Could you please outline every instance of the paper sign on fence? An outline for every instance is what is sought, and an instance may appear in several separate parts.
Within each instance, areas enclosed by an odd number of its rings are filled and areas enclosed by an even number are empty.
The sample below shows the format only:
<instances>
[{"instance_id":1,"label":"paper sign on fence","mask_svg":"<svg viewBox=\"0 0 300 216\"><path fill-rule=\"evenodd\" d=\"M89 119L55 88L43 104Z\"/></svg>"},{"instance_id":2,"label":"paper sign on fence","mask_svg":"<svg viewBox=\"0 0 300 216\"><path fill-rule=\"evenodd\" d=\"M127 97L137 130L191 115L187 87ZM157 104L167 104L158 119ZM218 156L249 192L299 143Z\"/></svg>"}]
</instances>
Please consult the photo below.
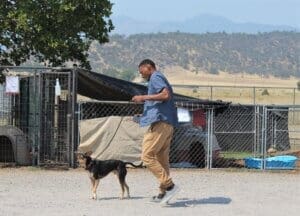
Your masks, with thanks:
<instances>
[{"instance_id":1,"label":"paper sign on fence","mask_svg":"<svg viewBox=\"0 0 300 216\"><path fill-rule=\"evenodd\" d=\"M19 94L20 89L20 85L19 78L18 76L7 76L6 79L6 93L11 94Z\"/></svg>"}]
</instances>

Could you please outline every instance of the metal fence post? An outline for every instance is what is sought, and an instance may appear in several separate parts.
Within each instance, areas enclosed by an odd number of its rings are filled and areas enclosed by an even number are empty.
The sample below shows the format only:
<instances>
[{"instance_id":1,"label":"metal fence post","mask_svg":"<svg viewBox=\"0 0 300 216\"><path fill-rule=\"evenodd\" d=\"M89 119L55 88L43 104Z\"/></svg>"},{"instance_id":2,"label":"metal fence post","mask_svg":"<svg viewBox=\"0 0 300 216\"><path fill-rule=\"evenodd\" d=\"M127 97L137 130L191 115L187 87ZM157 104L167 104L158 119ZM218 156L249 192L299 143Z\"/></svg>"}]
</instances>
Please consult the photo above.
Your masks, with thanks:
<instances>
[{"instance_id":1,"label":"metal fence post","mask_svg":"<svg viewBox=\"0 0 300 216\"><path fill-rule=\"evenodd\" d=\"M265 114L265 110L263 105L262 114L262 120L261 135L261 142L260 151L261 157L263 156L263 152L264 138L264 130L265 118L264 120ZM261 163L261 169L263 169L263 165Z\"/></svg>"},{"instance_id":2,"label":"metal fence post","mask_svg":"<svg viewBox=\"0 0 300 216\"><path fill-rule=\"evenodd\" d=\"M33 101L33 105L34 121L32 141L32 165L37 165L37 156L36 149L38 144L37 139L37 131L38 127L37 122L37 91L38 83L36 77L37 79L37 70L34 70L34 83L33 92L34 96Z\"/></svg>"},{"instance_id":3,"label":"metal fence post","mask_svg":"<svg viewBox=\"0 0 300 216\"><path fill-rule=\"evenodd\" d=\"M211 169L212 167L212 153L213 131L213 110L214 109L210 108L208 110L208 126L207 143L207 169Z\"/></svg>"},{"instance_id":4,"label":"metal fence post","mask_svg":"<svg viewBox=\"0 0 300 216\"><path fill-rule=\"evenodd\" d=\"M38 123L38 141L37 150L38 148L37 161L37 162L38 167L41 163L40 164L41 157L40 159L41 153L41 145L43 141L42 138L41 134L42 126L42 120L43 116L42 109L42 76L41 78L42 74L40 73L39 72L38 79L39 77L38 81L39 85L38 96L39 99L38 104L39 108L38 109L39 114Z\"/></svg>"},{"instance_id":5,"label":"metal fence post","mask_svg":"<svg viewBox=\"0 0 300 216\"><path fill-rule=\"evenodd\" d=\"M257 133L256 135L257 129L257 108L255 105L254 110L254 118L253 131L254 135L253 133L254 138L253 143L253 151L255 155L257 151Z\"/></svg>"},{"instance_id":6,"label":"metal fence post","mask_svg":"<svg viewBox=\"0 0 300 216\"><path fill-rule=\"evenodd\" d=\"M72 76L71 78L72 73L70 71L68 74L68 95L67 112L67 148L67 162L70 166L71 164L71 154L72 138L72 96L72 86L71 88L72 82Z\"/></svg>"},{"instance_id":7,"label":"metal fence post","mask_svg":"<svg viewBox=\"0 0 300 216\"><path fill-rule=\"evenodd\" d=\"M294 125L295 121L295 107L296 103L295 105L296 101L295 102L296 98L296 88L293 88L293 118L292 116L293 121L292 121Z\"/></svg>"},{"instance_id":8,"label":"metal fence post","mask_svg":"<svg viewBox=\"0 0 300 216\"><path fill-rule=\"evenodd\" d=\"M72 70L72 126L71 150L70 148L71 158L70 156L71 161L70 165L74 168L75 160L74 162L74 157L75 145L77 148L78 142L77 144L78 139L74 136L78 136L78 120L76 112L77 98L77 70L76 68Z\"/></svg>"},{"instance_id":9,"label":"metal fence post","mask_svg":"<svg viewBox=\"0 0 300 216\"><path fill-rule=\"evenodd\" d=\"M78 132L77 139L77 145L76 149L77 149L80 143L80 122L82 117L81 112L81 103L77 103L77 122L78 120L77 129L77 134Z\"/></svg>"},{"instance_id":10,"label":"metal fence post","mask_svg":"<svg viewBox=\"0 0 300 216\"><path fill-rule=\"evenodd\" d=\"M209 154L210 150L209 152L210 144L210 132L211 134L210 130L211 130L210 124L211 126L211 112L209 108L207 111L207 139L206 154L206 168L209 169L210 158Z\"/></svg>"},{"instance_id":11,"label":"metal fence post","mask_svg":"<svg viewBox=\"0 0 300 216\"><path fill-rule=\"evenodd\" d=\"M210 161L209 168L210 170L213 166L213 158L212 154L213 148L213 143L214 127L214 110L212 107L211 112L211 128L210 133L211 131L210 136L210 146L209 151Z\"/></svg>"},{"instance_id":12,"label":"metal fence post","mask_svg":"<svg viewBox=\"0 0 300 216\"><path fill-rule=\"evenodd\" d=\"M266 153L267 137L267 123L268 117L267 119L268 114L268 110L267 107L264 106L263 109L263 119L262 136L262 165L261 169L264 170L265 170L266 166Z\"/></svg>"},{"instance_id":13,"label":"metal fence post","mask_svg":"<svg viewBox=\"0 0 300 216\"><path fill-rule=\"evenodd\" d=\"M253 100L254 106L256 103L256 89L257 88L253 87Z\"/></svg>"}]
</instances>

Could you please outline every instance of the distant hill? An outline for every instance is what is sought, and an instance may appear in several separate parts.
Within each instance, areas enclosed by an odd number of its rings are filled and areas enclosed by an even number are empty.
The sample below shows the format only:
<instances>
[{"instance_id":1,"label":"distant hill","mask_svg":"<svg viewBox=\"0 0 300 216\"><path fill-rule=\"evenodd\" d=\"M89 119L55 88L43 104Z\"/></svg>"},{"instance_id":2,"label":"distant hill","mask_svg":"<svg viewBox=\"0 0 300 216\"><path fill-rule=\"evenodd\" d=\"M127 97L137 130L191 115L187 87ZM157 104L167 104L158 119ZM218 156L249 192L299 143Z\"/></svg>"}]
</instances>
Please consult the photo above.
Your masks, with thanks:
<instances>
[{"instance_id":1,"label":"distant hill","mask_svg":"<svg viewBox=\"0 0 300 216\"><path fill-rule=\"evenodd\" d=\"M231 73L245 73L262 75L266 76L270 75L279 77L300 76L300 33L294 32L276 32L255 34L235 33L233 34L219 33L194 34L176 32L172 33L140 34L129 36L112 35L109 43L102 45L93 42L90 49L90 59L93 70L103 73L129 80L132 80L137 74L137 64L144 58L150 58L157 62L161 68L166 68L172 66L178 66L187 70L192 73L205 72L216 74L221 71Z\"/></svg>"},{"instance_id":2,"label":"distant hill","mask_svg":"<svg viewBox=\"0 0 300 216\"><path fill-rule=\"evenodd\" d=\"M114 34L129 35L143 33L156 33L160 32L163 33L174 32L178 31L188 33L204 33L208 32L213 33L218 32L237 33L241 32L246 33L257 33L261 32L284 31L298 31L299 33L299 28L294 27L290 26L280 25L273 25L253 23L240 23L234 22L226 18L220 16L216 16L207 14L204 14L184 21L172 22L155 22L139 21L129 17L123 16L119 16L113 17L113 22L116 28L113 32Z\"/></svg>"}]
</instances>

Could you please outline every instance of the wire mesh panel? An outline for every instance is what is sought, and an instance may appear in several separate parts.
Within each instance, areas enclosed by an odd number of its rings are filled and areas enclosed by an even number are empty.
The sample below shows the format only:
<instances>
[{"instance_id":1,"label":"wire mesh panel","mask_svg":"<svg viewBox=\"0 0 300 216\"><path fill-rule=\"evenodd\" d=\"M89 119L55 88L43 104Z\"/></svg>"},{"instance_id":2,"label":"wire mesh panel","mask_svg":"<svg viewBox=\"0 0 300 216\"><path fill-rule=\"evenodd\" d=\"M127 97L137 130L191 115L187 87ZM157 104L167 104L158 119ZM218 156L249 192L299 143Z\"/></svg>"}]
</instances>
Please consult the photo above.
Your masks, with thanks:
<instances>
[{"instance_id":1,"label":"wire mesh panel","mask_svg":"<svg viewBox=\"0 0 300 216\"><path fill-rule=\"evenodd\" d=\"M29 133L30 129L28 128L35 126L24 121L28 121L28 117L25 113L29 113L29 108L33 105L30 103L25 104L23 95L26 94L30 87L34 88L34 83L27 83L28 78L34 74L34 72L29 73L22 70L18 70L17 68L13 70L8 70L2 71L5 76L5 80L0 86L0 133L0 152L1 156L0 159L0 163L7 163L14 164L27 165L32 164L32 148L34 144L31 134ZM36 98L33 94L31 98ZM34 112L29 114L34 115ZM8 77L14 77L12 79ZM17 92L11 92L15 90ZM11 81L14 79L14 82ZM26 86L26 89L23 88Z\"/></svg>"},{"instance_id":2,"label":"wire mesh panel","mask_svg":"<svg viewBox=\"0 0 300 216\"><path fill-rule=\"evenodd\" d=\"M80 118L81 120L88 119L98 118L110 116L132 116L140 114L142 114L143 110L143 106L142 104L138 104L127 102L104 101L88 101L86 102L79 102L80 112Z\"/></svg>"},{"instance_id":3,"label":"wire mesh panel","mask_svg":"<svg viewBox=\"0 0 300 216\"><path fill-rule=\"evenodd\" d=\"M68 134L71 130L68 115L71 111L70 104L71 99L70 95L71 89L71 77L70 73L41 73L39 77L40 90L39 95L40 116L39 129L40 142L38 152L39 150L39 164L53 164L51 163L69 164L70 158L70 142Z\"/></svg>"},{"instance_id":4,"label":"wire mesh panel","mask_svg":"<svg viewBox=\"0 0 300 216\"><path fill-rule=\"evenodd\" d=\"M206 166L207 158L208 133L205 128L206 111L202 109L193 110L193 111L181 108L178 108L179 126L174 128L174 131L171 143L170 152L170 160L171 166L180 168L184 167L197 168L202 168ZM125 116L132 120L133 115L142 114L143 110L143 104L137 104L128 102L116 101L87 101L80 103L80 119L83 120L99 118L99 122L103 118L107 118L113 116ZM146 131L142 128L138 127L136 133L142 134ZM137 144L141 150L142 139L139 139ZM125 143L119 143L120 147ZM110 133L119 133L114 131L113 131ZM196 121L194 125L193 119ZM127 131L128 135L131 131ZM125 137L124 140L129 139Z\"/></svg>"},{"instance_id":5,"label":"wire mesh panel","mask_svg":"<svg viewBox=\"0 0 300 216\"><path fill-rule=\"evenodd\" d=\"M5 148L5 160L8 161L7 156L11 161L14 157L14 162L21 165L50 165L54 164L59 165L73 165L74 138L75 136L74 117L76 97L75 73L72 69L63 71L49 68L2 67L6 80L0 87L0 138L0 151ZM8 92L8 85L14 85L18 86L17 92L12 93ZM14 156L9 158L10 146L9 141L11 142ZM9 80L15 80L14 83L9 84Z\"/></svg>"},{"instance_id":6,"label":"wire mesh panel","mask_svg":"<svg viewBox=\"0 0 300 216\"><path fill-rule=\"evenodd\" d=\"M299 161L300 155L300 108L296 107L278 107L265 107L265 114L264 118L265 126L265 130L263 142L263 145L265 152L264 164L263 165L264 169L299 169L300 167Z\"/></svg>"},{"instance_id":7,"label":"wire mesh panel","mask_svg":"<svg viewBox=\"0 0 300 216\"><path fill-rule=\"evenodd\" d=\"M213 124L213 133L220 147L220 153L217 157L212 158L212 167L217 168L240 167L245 167L244 158L251 156L257 156L261 155L261 147L259 134L258 132L260 127L261 117L259 107L251 106L232 105L222 113L214 117Z\"/></svg>"}]
</instances>

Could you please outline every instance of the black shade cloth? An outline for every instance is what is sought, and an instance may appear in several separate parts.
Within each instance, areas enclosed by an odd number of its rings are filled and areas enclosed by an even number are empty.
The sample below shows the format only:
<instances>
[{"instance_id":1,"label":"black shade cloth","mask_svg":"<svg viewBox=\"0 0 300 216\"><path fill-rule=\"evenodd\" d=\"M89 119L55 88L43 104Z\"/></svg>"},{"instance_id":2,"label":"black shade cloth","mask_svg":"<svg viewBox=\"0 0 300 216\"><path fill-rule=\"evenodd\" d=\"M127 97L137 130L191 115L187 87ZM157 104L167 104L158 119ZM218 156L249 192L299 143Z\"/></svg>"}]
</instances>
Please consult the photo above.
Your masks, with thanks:
<instances>
[{"instance_id":1,"label":"black shade cloth","mask_svg":"<svg viewBox=\"0 0 300 216\"><path fill-rule=\"evenodd\" d=\"M130 82L105 75L85 70L79 69L78 72L78 93L84 96L94 99L98 100L121 101L130 101L133 96L147 94L147 87L143 85ZM206 108L211 107L218 108L222 108L226 107L231 103L220 101L216 101L204 100L190 97L178 94L174 94L174 99L177 106L182 107L189 109Z\"/></svg>"}]
</instances>

